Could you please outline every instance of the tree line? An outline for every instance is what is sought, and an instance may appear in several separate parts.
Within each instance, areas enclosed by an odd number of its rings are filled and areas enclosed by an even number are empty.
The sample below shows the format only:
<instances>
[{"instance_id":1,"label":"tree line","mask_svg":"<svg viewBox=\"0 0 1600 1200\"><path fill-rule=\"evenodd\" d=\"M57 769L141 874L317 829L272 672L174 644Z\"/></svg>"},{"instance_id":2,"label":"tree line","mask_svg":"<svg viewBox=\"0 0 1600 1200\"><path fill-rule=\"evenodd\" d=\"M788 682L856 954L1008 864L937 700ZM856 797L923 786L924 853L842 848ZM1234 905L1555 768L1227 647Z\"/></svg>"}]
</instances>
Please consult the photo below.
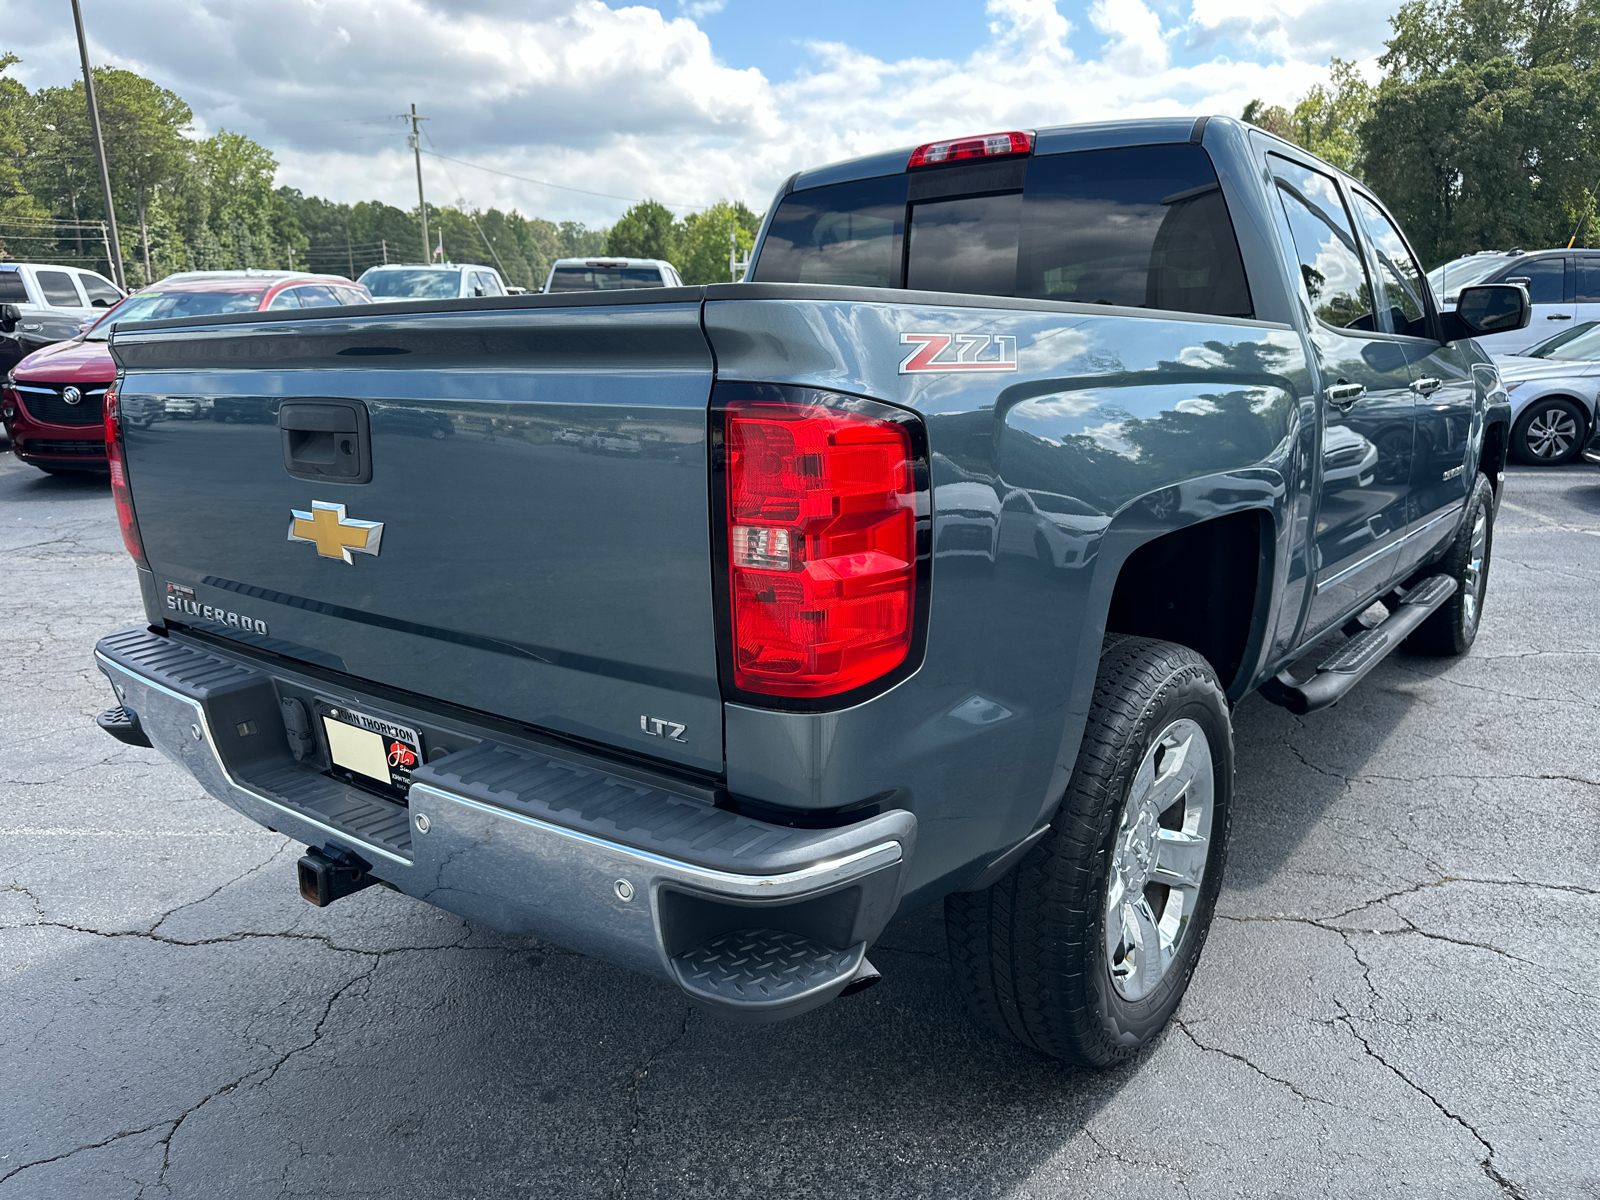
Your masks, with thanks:
<instances>
[{"instance_id":1,"label":"tree line","mask_svg":"<svg viewBox=\"0 0 1600 1200\"><path fill-rule=\"evenodd\" d=\"M1428 267L1483 249L1541 248L1600 245L1595 192L1600 186L1600 146L1591 135L1600 125L1600 0L1408 0L1391 20L1393 34L1378 62L1384 76L1371 86L1350 63L1333 60L1329 84L1314 87L1292 108L1251 101L1243 118L1293 141L1364 180L1392 209Z\"/></svg>"},{"instance_id":2,"label":"tree line","mask_svg":"<svg viewBox=\"0 0 1600 1200\"><path fill-rule=\"evenodd\" d=\"M260 142L224 129L205 139L194 135L192 109L180 96L131 71L96 67L94 77L126 277L131 288L184 270L299 269L357 277L374 264L425 261L419 213L375 200L346 205L276 185L277 160ZM21 59L0 52L0 259L73 263L109 274L108 250L100 230L105 214L82 82L30 91L8 72ZM442 246L444 260L498 265L509 284L541 290L554 259L603 255L665 258L675 264L687 283L726 282L731 232L744 258L750 250L760 219L742 203L723 201L679 219L660 203L644 200L608 229L525 216L514 210L468 210L428 204L429 250Z\"/></svg>"}]
</instances>

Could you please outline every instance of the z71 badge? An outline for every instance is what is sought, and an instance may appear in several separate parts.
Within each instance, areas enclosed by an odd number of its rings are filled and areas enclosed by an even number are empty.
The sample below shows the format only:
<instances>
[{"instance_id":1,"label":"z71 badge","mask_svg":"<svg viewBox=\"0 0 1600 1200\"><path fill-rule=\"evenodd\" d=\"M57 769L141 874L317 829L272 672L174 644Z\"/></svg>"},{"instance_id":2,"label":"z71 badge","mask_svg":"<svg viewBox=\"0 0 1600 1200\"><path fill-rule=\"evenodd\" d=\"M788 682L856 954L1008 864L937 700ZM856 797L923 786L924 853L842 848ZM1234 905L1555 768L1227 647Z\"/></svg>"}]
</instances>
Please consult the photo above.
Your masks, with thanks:
<instances>
[{"instance_id":1,"label":"z71 badge","mask_svg":"<svg viewBox=\"0 0 1600 1200\"><path fill-rule=\"evenodd\" d=\"M917 347L901 361L899 373L939 373L981 371L1017 371L1016 340L1015 336L960 333L931 333L910 332L901 334L900 343Z\"/></svg>"}]
</instances>

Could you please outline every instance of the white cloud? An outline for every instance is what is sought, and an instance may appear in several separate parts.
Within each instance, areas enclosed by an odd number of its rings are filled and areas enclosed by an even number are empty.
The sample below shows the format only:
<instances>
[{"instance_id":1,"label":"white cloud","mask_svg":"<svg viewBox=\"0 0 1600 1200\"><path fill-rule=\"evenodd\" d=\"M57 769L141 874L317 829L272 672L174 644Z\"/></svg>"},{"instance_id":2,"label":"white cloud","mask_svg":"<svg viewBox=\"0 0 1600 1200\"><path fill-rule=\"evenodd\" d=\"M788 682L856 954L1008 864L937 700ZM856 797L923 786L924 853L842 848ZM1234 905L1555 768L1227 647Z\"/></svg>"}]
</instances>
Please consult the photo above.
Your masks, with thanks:
<instances>
[{"instance_id":1,"label":"white cloud","mask_svg":"<svg viewBox=\"0 0 1600 1200\"><path fill-rule=\"evenodd\" d=\"M810 69L783 83L724 64L694 18L722 0L683 0L676 18L647 7L609 7L598 0L302 0L255 4L226 0L148 0L140 5L96 4L90 10L95 59L144 73L189 99L205 132L224 126L256 136L279 155L282 182L335 199L413 204L414 180L398 114L415 101L438 151L509 172L593 191L697 204L732 195L762 210L782 178L802 167L939 137L1114 117L1239 111L1249 99L1292 100L1321 76L1323 28L1340 25L1332 16L1379 0L1351 0L1339 11L1327 0L1197 0L1165 18L1141 0L1096 0L1088 19L1103 43L1094 57L1079 57L1068 43L1078 32L1050 0L987 0L991 37L964 58L884 61L837 41L812 44ZM596 223L614 219L626 203L545 188L439 161L424 160L430 196ZM69 27L28 0L0 0L9 46L24 55L21 77L32 86L71 81L78 65ZM1172 64L1173 39L1225 37L1260 46L1267 61ZM1374 44L1386 32L1380 16L1364 20Z\"/></svg>"}]
</instances>

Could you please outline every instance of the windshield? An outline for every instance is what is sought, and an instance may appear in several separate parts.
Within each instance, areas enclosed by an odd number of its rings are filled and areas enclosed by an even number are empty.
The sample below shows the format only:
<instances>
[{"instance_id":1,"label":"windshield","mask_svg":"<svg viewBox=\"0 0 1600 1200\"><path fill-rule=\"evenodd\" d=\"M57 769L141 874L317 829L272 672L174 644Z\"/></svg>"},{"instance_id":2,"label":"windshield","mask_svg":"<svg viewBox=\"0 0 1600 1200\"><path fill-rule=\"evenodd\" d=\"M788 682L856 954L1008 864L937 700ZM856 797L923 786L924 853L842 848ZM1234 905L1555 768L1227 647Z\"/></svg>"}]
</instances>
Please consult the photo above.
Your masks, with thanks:
<instances>
[{"instance_id":1,"label":"windshield","mask_svg":"<svg viewBox=\"0 0 1600 1200\"><path fill-rule=\"evenodd\" d=\"M1525 356L1535 358L1571 361L1591 361L1600 360L1600 322L1585 322L1541 342L1521 352Z\"/></svg>"},{"instance_id":2,"label":"windshield","mask_svg":"<svg viewBox=\"0 0 1600 1200\"><path fill-rule=\"evenodd\" d=\"M554 270L548 289L550 293L607 290L664 287L660 269L653 267L594 268L562 265Z\"/></svg>"},{"instance_id":3,"label":"windshield","mask_svg":"<svg viewBox=\"0 0 1600 1200\"><path fill-rule=\"evenodd\" d=\"M1486 254L1465 256L1452 261L1428 273L1428 279L1436 295L1453 303L1461 288L1479 283L1508 262L1508 257Z\"/></svg>"},{"instance_id":4,"label":"windshield","mask_svg":"<svg viewBox=\"0 0 1600 1200\"><path fill-rule=\"evenodd\" d=\"M376 270L363 275L361 281L375 298L420 299L456 298L460 292L460 272L425 269L409 270Z\"/></svg>"},{"instance_id":5,"label":"windshield","mask_svg":"<svg viewBox=\"0 0 1600 1200\"><path fill-rule=\"evenodd\" d=\"M111 310L85 334L85 340L106 341L116 323L256 311L265 292L265 288L246 292L165 292L147 291L136 293Z\"/></svg>"}]
</instances>

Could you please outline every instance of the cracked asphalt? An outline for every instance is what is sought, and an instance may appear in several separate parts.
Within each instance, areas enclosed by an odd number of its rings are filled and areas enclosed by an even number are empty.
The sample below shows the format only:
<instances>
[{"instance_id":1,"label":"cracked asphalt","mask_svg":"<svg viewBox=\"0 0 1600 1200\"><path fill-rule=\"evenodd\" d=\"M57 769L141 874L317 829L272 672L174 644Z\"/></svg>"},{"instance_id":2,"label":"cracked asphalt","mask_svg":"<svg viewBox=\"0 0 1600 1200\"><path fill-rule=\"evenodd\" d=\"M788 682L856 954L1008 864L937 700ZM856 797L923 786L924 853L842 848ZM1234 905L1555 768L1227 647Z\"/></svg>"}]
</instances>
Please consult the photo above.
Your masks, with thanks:
<instances>
[{"instance_id":1,"label":"cracked asphalt","mask_svg":"<svg viewBox=\"0 0 1600 1200\"><path fill-rule=\"evenodd\" d=\"M1100 1197L1600 1197L1600 470L1512 471L1501 511L1484 625L1473 654L1457 662L1393 656L1338 708L1300 720L1253 697L1237 708L1238 784L1234 834L1217 924L1177 1020L1141 1060L1108 1074L1078 1072L991 1037L966 1018L948 978L938 906L896 921L872 956L885 975L880 987L777 1027L724 1026L688 1009L671 988L549 946L496 935L379 888L314 911L295 894L296 846L230 812L155 752L119 746L91 724L112 695L89 657L95 638L142 619L104 483L49 478L0 456L0 1014L0 1200L58 1197Z\"/></svg>"}]
</instances>

